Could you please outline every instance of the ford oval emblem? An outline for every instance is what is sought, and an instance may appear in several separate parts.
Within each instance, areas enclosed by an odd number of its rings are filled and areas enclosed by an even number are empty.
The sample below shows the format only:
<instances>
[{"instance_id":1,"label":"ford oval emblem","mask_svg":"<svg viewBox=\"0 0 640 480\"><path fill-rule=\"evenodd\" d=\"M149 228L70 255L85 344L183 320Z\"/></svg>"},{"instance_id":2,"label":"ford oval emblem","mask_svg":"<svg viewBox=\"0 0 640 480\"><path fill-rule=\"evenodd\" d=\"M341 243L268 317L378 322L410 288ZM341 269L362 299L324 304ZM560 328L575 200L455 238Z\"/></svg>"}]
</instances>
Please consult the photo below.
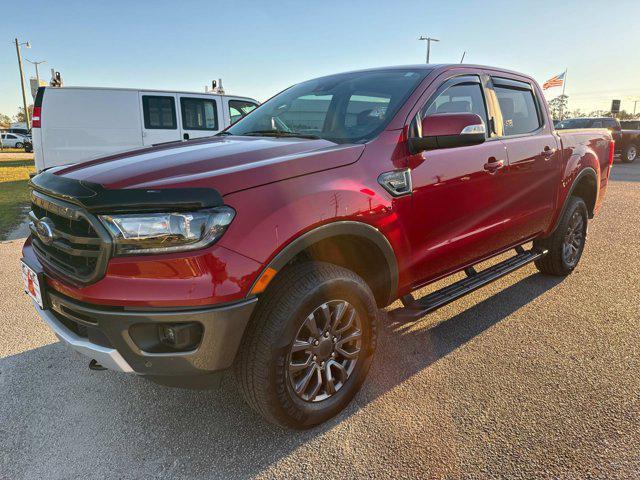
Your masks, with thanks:
<instances>
[{"instance_id":1,"label":"ford oval emblem","mask_svg":"<svg viewBox=\"0 0 640 480\"><path fill-rule=\"evenodd\" d=\"M48 246L52 244L54 240L54 227L50 219L45 217L41 219L37 222L35 226L38 237L44 244Z\"/></svg>"}]
</instances>

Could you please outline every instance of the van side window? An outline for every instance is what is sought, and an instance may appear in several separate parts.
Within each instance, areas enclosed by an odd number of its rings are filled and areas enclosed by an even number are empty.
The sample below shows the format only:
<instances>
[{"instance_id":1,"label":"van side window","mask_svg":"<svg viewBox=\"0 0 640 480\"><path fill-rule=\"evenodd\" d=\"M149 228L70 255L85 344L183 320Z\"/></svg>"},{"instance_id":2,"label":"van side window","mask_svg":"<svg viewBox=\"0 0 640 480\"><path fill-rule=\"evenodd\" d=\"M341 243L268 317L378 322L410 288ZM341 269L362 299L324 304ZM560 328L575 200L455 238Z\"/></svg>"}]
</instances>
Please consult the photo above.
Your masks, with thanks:
<instances>
[{"instance_id":1,"label":"van side window","mask_svg":"<svg viewBox=\"0 0 640 480\"><path fill-rule=\"evenodd\" d=\"M182 97L180 100L181 104L182 122L183 129L188 130L218 130L217 111L216 101L210 99Z\"/></svg>"},{"instance_id":2,"label":"van side window","mask_svg":"<svg viewBox=\"0 0 640 480\"><path fill-rule=\"evenodd\" d=\"M144 124L146 129L177 129L177 122L176 117L175 102L173 97L163 96L152 96L142 95L143 108Z\"/></svg>"},{"instance_id":3,"label":"van side window","mask_svg":"<svg viewBox=\"0 0 640 480\"><path fill-rule=\"evenodd\" d=\"M531 90L514 88L495 85L494 90L498 99L503 120L504 136L510 136L530 133L541 127L541 124L536 105L536 101Z\"/></svg>"},{"instance_id":4,"label":"van side window","mask_svg":"<svg viewBox=\"0 0 640 480\"><path fill-rule=\"evenodd\" d=\"M257 105L251 102L246 101L234 100L229 100L229 106L230 120L232 124L236 122L245 116L257 107Z\"/></svg>"}]
</instances>

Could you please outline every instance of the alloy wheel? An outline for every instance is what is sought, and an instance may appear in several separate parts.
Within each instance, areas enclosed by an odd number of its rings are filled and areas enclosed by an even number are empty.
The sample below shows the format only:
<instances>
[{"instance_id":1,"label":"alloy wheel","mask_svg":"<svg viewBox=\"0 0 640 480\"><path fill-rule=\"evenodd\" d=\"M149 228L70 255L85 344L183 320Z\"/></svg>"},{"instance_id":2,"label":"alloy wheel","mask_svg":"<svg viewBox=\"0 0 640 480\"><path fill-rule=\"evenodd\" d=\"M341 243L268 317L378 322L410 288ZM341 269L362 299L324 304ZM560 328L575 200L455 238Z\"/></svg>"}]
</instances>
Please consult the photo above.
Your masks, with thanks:
<instances>
[{"instance_id":1,"label":"alloy wheel","mask_svg":"<svg viewBox=\"0 0 640 480\"><path fill-rule=\"evenodd\" d=\"M584 228L585 224L583 216L580 211L575 211L570 219L569 223L563 244L563 259L569 266L573 266L577 263L585 237Z\"/></svg>"},{"instance_id":2,"label":"alloy wheel","mask_svg":"<svg viewBox=\"0 0 640 480\"><path fill-rule=\"evenodd\" d=\"M627 158L625 159L629 162L633 162L636 159L637 155L637 148L634 146L630 146L627 151L626 154Z\"/></svg>"},{"instance_id":3,"label":"alloy wheel","mask_svg":"<svg viewBox=\"0 0 640 480\"><path fill-rule=\"evenodd\" d=\"M354 370L360 355L362 343L362 333L361 322L358 312L349 302L342 300L333 300L323 303L307 316L297 333L288 356L288 372L289 384L298 397L307 402L318 402L329 398L342 388Z\"/></svg>"}]
</instances>

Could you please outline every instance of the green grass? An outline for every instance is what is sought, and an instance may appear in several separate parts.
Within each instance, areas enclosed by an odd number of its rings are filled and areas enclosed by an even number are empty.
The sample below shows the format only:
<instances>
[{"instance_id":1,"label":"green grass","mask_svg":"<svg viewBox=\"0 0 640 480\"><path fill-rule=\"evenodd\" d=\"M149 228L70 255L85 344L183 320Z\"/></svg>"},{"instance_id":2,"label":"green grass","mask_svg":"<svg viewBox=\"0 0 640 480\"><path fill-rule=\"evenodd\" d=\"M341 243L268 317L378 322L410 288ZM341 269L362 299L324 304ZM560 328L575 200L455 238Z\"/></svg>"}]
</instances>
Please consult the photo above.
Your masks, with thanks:
<instances>
[{"instance_id":1,"label":"green grass","mask_svg":"<svg viewBox=\"0 0 640 480\"><path fill-rule=\"evenodd\" d=\"M29 178L29 173L34 171L34 166L33 157L22 152L18 155L14 153L8 153L2 152L0 155L0 240L6 238L6 236L13 228L19 224L24 207L29 204L29 194L27 185Z\"/></svg>"},{"instance_id":2,"label":"green grass","mask_svg":"<svg viewBox=\"0 0 640 480\"><path fill-rule=\"evenodd\" d=\"M15 148L1 148L0 150L0 154L11 153L20 153L24 154L25 152L24 148L19 149Z\"/></svg>"}]
</instances>

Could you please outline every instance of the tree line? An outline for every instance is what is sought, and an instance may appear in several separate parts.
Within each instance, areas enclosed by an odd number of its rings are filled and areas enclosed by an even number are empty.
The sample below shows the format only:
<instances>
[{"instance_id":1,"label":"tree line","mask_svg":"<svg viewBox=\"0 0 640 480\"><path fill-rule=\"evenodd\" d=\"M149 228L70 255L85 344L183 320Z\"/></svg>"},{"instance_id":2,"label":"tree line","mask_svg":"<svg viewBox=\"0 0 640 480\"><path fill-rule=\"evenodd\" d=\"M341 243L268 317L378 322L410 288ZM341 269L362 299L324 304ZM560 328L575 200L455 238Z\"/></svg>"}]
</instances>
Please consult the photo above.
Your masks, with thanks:
<instances>
[{"instance_id":1,"label":"tree line","mask_svg":"<svg viewBox=\"0 0 640 480\"><path fill-rule=\"evenodd\" d=\"M596 110L589 112L584 112L580 109L570 110L567 109L569 96L565 95L560 95L548 102L553 120L562 120L570 118L595 117L612 117L614 116L611 111L601 110ZM640 119L640 114L634 114L621 110L615 117L621 120L627 120Z\"/></svg>"},{"instance_id":2,"label":"tree line","mask_svg":"<svg viewBox=\"0 0 640 480\"><path fill-rule=\"evenodd\" d=\"M0 113L0 128L8 128L12 122L25 122L26 120L24 111L24 107L19 107L17 114L12 117L8 115ZM33 109L33 105L29 105L30 118L32 117Z\"/></svg>"}]
</instances>

